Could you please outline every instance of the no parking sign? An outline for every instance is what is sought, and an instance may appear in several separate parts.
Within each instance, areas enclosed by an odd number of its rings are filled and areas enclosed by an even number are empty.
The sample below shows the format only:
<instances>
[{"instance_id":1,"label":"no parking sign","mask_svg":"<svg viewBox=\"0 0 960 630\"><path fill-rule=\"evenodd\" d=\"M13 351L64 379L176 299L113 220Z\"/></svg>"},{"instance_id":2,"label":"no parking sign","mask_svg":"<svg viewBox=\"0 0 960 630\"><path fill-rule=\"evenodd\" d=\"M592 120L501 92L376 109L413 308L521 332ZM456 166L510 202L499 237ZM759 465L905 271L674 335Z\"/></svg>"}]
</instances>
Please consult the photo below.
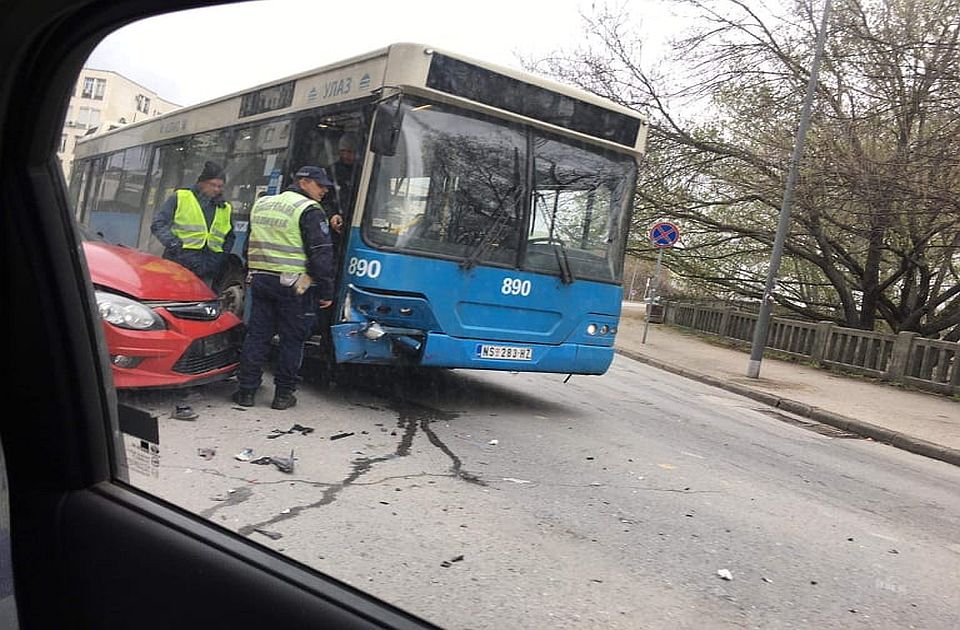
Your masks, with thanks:
<instances>
[{"instance_id":1,"label":"no parking sign","mask_svg":"<svg viewBox=\"0 0 960 630\"><path fill-rule=\"evenodd\" d=\"M649 236L651 242L655 247L662 248L668 248L674 246L679 239L680 235L679 229L675 224L666 221L662 221L653 225L650 231Z\"/></svg>"}]
</instances>

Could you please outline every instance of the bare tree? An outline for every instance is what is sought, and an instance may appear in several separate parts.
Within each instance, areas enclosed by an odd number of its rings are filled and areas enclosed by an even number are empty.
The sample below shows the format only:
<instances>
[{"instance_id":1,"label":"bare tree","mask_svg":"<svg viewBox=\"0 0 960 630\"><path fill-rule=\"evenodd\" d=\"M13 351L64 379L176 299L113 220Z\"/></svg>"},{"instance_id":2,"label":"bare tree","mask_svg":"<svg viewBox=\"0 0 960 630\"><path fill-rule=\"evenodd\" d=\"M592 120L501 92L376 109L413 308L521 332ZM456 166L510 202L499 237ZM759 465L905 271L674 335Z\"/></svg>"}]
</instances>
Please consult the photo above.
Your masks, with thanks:
<instances>
[{"instance_id":1,"label":"bare tree","mask_svg":"<svg viewBox=\"0 0 960 630\"><path fill-rule=\"evenodd\" d=\"M891 329L960 337L960 0L835 0L811 132L804 157L777 300L780 307L804 316L872 330L882 322ZM655 70L640 66L641 45L624 10L603 7L585 17L589 43L535 63L535 68L646 113L652 118L649 152L639 177L634 218L634 252L650 254L642 238L655 218L668 217L682 222L686 247L674 254L672 268L698 291L716 297L759 299L815 39L820 2L797 0L781 15L763 5L739 0L685 0L681 4L695 16L689 33L672 43L672 56Z\"/></svg>"}]
</instances>

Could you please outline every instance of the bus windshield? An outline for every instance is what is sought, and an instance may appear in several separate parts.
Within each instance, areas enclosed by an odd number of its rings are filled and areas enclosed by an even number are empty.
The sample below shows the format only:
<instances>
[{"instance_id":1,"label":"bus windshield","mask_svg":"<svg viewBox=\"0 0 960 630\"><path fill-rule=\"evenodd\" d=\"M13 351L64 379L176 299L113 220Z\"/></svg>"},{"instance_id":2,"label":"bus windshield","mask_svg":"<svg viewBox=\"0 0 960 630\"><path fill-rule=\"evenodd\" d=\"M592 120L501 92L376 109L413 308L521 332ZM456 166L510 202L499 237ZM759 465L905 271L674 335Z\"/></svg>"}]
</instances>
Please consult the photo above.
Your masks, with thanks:
<instances>
[{"instance_id":1,"label":"bus windshield","mask_svg":"<svg viewBox=\"0 0 960 630\"><path fill-rule=\"evenodd\" d=\"M547 274L613 282L620 281L624 226L635 175L634 158L540 135L530 129L481 117L456 108L438 104L404 102L405 112L396 153L392 156L379 155L374 166L364 225L367 240L376 246L490 265L516 267Z\"/></svg>"}]
</instances>

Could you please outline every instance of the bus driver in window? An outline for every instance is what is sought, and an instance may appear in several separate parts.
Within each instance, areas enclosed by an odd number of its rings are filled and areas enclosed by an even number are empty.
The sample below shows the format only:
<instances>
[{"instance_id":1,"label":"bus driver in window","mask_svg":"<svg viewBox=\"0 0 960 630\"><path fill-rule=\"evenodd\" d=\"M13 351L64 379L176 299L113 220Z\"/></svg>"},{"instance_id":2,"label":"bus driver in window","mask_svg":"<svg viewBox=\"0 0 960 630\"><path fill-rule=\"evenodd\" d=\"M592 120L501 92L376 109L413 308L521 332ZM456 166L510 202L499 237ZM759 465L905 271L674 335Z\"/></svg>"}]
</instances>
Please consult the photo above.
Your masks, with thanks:
<instances>
[{"instance_id":1,"label":"bus driver in window","mask_svg":"<svg viewBox=\"0 0 960 630\"><path fill-rule=\"evenodd\" d=\"M232 223L232 206L222 198L225 176L222 168L213 162L207 161L194 186L188 189L179 189L158 208L150 230L164 246L163 257L178 263L191 271L212 287L233 245L235 238Z\"/></svg>"}]
</instances>

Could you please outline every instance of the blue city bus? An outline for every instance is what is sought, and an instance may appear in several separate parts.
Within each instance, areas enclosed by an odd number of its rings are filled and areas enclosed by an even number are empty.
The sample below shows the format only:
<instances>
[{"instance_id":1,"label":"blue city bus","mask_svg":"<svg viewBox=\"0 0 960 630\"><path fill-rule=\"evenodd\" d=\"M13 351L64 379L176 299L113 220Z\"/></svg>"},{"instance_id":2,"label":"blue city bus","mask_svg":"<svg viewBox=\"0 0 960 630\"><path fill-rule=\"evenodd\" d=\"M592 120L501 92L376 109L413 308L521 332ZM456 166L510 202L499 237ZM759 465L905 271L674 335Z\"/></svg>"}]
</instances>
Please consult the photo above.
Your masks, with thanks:
<instances>
[{"instance_id":1,"label":"blue city bus","mask_svg":"<svg viewBox=\"0 0 960 630\"><path fill-rule=\"evenodd\" d=\"M155 208L177 188L191 185L206 159L226 166L225 196L233 205L238 238L231 260L215 284L228 308L242 309L244 268L240 254L251 207L258 195L278 192L301 164L326 165L338 184L325 202L343 215L345 225L337 241L339 261L338 296L329 321L311 341L339 363L366 363L602 375L611 363L622 298L623 261L639 156L645 147L646 123L637 113L591 94L534 76L415 44L397 44L378 51L79 141L69 188L78 218L109 240L157 253L163 250L149 231Z\"/></svg>"}]
</instances>

